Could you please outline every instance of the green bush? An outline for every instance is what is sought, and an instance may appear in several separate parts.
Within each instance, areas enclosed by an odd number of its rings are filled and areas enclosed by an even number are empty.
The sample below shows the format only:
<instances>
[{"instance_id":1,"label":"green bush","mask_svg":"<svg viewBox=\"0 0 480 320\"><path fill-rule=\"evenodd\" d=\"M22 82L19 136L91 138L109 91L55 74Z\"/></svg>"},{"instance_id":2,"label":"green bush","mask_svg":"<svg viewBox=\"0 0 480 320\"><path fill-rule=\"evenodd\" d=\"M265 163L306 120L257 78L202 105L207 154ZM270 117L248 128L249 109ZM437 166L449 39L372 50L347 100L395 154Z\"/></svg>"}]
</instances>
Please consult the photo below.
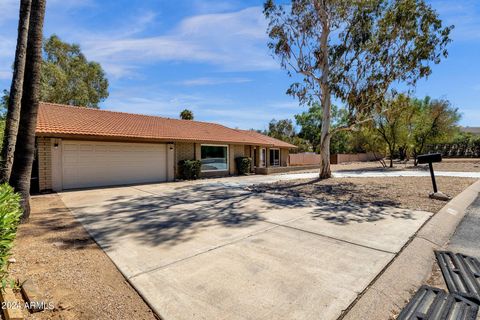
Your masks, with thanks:
<instances>
[{"instance_id":1,"label":"green bush","mask_svg":"<svg viewBox=\"0 0 480 320\"><path fill-rule=\"evenodd\" d=\"M180 171L180 175L182 179L189 180L197 179L200 177L201 167L201 161L199 160L183 160L179 162Z\"/></svg>"},{"instance_id":2,"label":"green bush","mask_svg":"<svg viewBox=\"0 0 480 320\"><path fill-rule=\"evenodd\" d=\"M0 185L0 279L4 277L7 271L8 258L16 235L17 227L21 217L20 196L14 192L12 187L5 183L5 184Z\"/></svg>"},{"instance_id":3,"label":"green bush","mask_svg":"<svg viewBox=\"0 0 480 320\"><path fill-rule=\"evenodd\" d=\"M251 172L251 159L247 157L238 157L234 160L236 161L237 168L239 175L245 175Z\"/></svg>"}]
</instances>

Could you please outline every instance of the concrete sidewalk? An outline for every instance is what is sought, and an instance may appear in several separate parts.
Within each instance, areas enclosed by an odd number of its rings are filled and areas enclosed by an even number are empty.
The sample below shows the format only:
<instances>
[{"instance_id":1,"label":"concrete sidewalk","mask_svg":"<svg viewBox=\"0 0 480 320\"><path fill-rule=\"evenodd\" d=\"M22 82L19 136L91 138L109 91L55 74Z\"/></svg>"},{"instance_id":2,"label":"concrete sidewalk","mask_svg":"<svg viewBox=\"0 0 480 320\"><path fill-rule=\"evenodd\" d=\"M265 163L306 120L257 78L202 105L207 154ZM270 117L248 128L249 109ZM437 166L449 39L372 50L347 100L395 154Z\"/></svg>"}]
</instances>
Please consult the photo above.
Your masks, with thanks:
<instances>
[{"instance_id":1,"label":"concrete sidewalk","mask_svg":"<svg viewBox=\"0 0 480 320\"><path fill-rule=\"evenodd\" d=\"M396 255L408 240L429 217L431 213L370 204L327 202L299 197L250 192L244 185L281 179L285 175L240 177L180 183L170 183L65 192L60 194L63 201L146 301L163 319L336 319ZM299 174L286 176L299 178Z\"/></svg>"},{"instance_id":2,"label":"concrete sidewalk","mask_svg":"<svg viewBox=\"0 0 480 320\"><path fill-rule=\"evenodd\" d=\"M265 176L257 175L216 179L212 179L211 183L222 183L226 186L242 186L263 183L272 183L282 181L287 181L301 179L316 179L319 175L318 171L313 172L288 173L280 174L274 174ZM378 170L352 170L336 171L332 172L333 177L337 178L388 177L430 177L430 173L428 171L414 170L407 170L387 171L380 169ZM462 172L436 171L435 176L452 177L475 178L480 178L480 172Z\"/></svg>"},{"instance_id":3,"label":"concrete sidewalk","mask_svg":"<svg viewBox=\"0 0 480 320\"><path fill-rule=\"evenodd\" d=\"M426 284L432 273L432 268L436 263L433 250L448 250L464 252L478 257L480 240L479 236L480 224L479 209L480 181L477 181L449 202L421 228L390 264L367 289L357 299L342 315L341 319L345 320L370 319L374 320L389 319L398 314L422 284Z\"/></svg>"},{"instance_id":4,"label":"concrete sidewalk","mask_svg":"<svg viewBox=\"0 0 480 320\"><path fill-rule=\"evenodd\" d=\"M317 170L313 172L308 172L288 173L265 175L260 175L240 176L209 179L203 179L194 181L178 182L170 183L165 185L185 186L194 185L203 185L208 184L212 186L236 187L240 187L264 183L273 183L283 181L288 181L302 179L314 179L318 178L319 174ZM411 170L387 171L380 169L378 170L358 170L338 171L332 172L333 177L340 178L345 178L352 177L354 178L371 177L430 177L429 171ZM437 176L475 178L480 178L480 172L455 172L439 171L434 173Z\"/></svg>"}]
</instances>

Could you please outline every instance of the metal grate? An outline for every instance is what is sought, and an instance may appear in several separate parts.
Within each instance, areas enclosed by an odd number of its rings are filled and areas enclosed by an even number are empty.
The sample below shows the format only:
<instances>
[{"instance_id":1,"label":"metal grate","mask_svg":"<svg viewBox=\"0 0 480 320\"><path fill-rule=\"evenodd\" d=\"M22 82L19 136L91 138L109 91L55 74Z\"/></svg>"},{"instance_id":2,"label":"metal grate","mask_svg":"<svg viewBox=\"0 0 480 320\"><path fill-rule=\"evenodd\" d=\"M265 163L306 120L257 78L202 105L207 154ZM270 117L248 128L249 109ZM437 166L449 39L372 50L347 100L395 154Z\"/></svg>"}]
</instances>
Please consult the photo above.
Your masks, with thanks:
<instances>
[{"instance_id":1,"label":"metal grate","mask_svg":"<svg viewBox=\"0 0 480 320\"><path fill-rule=\"evenodd\" d=\"M439 265L448 288L451 293L456 293L477 303L480 303L480 262L475 258L459 253L455 253L448 251L434 251Z\"/></svg>"},{"instance_id":2,"label":"metal grate","mask_svg":"<svg viewBox=\"0 0 480 320\"><path fill-rule=\"evenodd\" d=\"M456 294L448 293L441 289L427 286L422 286L402 311L396 320L475 320L478 312L478 305L475 303Z\"/></svg>"}]
</instances>

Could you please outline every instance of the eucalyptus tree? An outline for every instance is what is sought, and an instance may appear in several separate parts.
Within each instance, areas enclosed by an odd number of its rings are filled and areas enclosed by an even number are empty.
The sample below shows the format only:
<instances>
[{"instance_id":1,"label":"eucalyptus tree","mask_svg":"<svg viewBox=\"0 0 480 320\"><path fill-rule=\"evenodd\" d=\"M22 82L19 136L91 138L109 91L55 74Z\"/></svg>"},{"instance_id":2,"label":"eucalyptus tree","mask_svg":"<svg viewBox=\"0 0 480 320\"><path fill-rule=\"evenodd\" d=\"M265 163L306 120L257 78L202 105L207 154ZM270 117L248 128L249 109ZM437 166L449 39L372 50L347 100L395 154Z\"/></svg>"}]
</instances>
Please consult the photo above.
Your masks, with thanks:
<instances>
[{"instance_id":1,"label":"eucalyptus tree","mask_svg":"<svg viewBox=\"0 0 480 320\"><path fill-rule=\"evenodd\" d=\"M56 35L52 35L44 41L43 48L43 56L40 91L40 95L41 101L94 108L99 108L99 103L105 100L109 96L108 89L109 83L104 71L99 63L92 61L88 61L78 44L72 44L64 42Z\"/></svg>"},{"instance_id":2,"label":"eucalyptus tree","mask_svg":"<svg viewBox=\"0 0 480 320\"><path fill-rule=\"evenodd\" d=\"M447 57L446 45L450 42L449 36L452 26L445 27L434 9L423 0L378 0L360 1L338 0L292 0L290 5L278 5L272 0L267 0L264 5L264 13L268 21L269 46L280 63L295 80L286 92L298 98L303 105L319 101L322 108L322 124L320 140L321 159L320 179L331 177L329 147L332 134L340 130L350 130L363 123L371 120L371 111L380 107L386 95L395 95L394 87L402 84L408 87L414 86L417 80L431 74L431 65L439 63L442 57ZM332 97L343 103L348 113L348 122L343 126L331 128L331 103Z\"/></svg>"}]
</instances>

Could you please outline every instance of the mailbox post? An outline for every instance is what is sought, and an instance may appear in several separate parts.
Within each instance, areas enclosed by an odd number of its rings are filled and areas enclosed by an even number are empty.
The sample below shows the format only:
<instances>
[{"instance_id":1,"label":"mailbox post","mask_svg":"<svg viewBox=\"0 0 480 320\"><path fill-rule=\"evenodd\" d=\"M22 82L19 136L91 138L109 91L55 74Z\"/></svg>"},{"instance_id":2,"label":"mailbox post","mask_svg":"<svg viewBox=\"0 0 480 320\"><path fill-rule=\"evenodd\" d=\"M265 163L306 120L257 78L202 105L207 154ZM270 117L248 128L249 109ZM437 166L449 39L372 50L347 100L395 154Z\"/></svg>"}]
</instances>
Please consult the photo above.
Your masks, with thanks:
<instances>
[{"instance_id":1,"label":"mailbox post","mask_svg":"<svg viewBox=\"0 0 480 320\"><path fill-rule=\"evenodd\" d=\"M430 198L432 198L445 201L450 200L450 197L441 192L438 191L433 168L433 163L436 162L440 162L442 161L442 157L441 153L432 153L434 154L430 154L418 155L417 160L418 164L426 164L428 163L434 192L429 194Z\"/></svg>"}]
</instances>

